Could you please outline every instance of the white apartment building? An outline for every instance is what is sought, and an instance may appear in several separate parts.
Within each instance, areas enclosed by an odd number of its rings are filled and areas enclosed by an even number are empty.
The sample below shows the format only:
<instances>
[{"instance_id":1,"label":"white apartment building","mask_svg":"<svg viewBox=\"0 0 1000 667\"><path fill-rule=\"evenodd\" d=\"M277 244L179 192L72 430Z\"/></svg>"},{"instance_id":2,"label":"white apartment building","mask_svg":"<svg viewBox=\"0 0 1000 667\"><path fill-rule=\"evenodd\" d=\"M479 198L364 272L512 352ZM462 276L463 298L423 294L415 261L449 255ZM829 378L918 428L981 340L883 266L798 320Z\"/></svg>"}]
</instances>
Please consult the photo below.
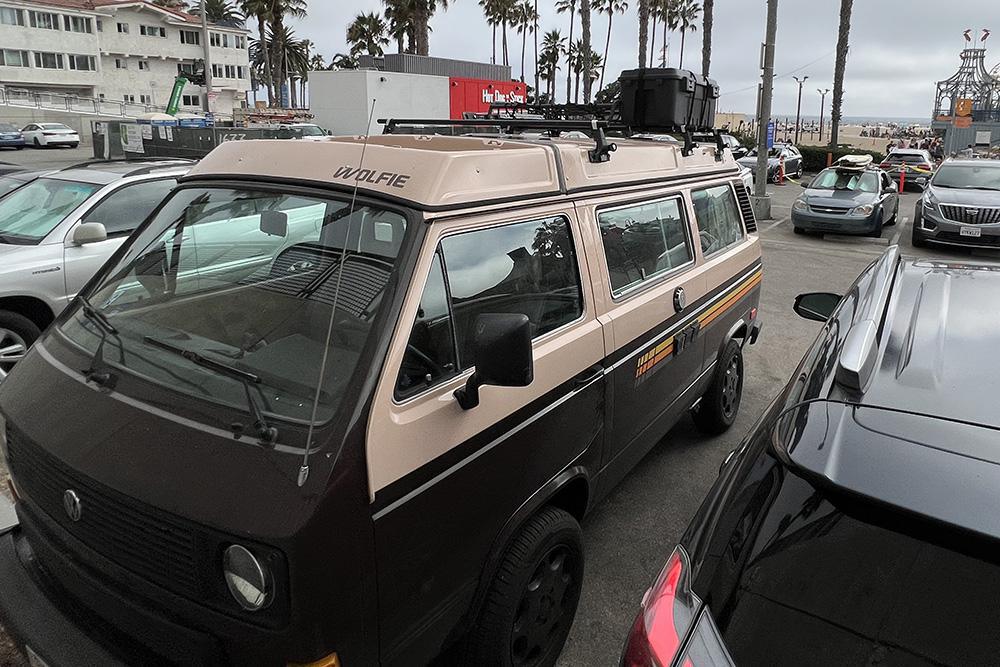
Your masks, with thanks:
<instances>
[{"instance_id":1,"label":"white apartment building","mask_svg":"<svg viewBox=\"0 0 1000 667\"><path fill-rule=\"evenodd\" d=\"M165 107L178 73L193 71L195 61L204 58L200 18L186 13L159 7L146 0L0 0L0 85L39 92L55 92ZM209 101L212 112L227 114L246 104L246 93L250 88L248 32L243 29L220 25L210 25L210 57L214 73ZM181 110L201 110L206 88L188 84L183 91Z\"/></svg>"}]
</instances>

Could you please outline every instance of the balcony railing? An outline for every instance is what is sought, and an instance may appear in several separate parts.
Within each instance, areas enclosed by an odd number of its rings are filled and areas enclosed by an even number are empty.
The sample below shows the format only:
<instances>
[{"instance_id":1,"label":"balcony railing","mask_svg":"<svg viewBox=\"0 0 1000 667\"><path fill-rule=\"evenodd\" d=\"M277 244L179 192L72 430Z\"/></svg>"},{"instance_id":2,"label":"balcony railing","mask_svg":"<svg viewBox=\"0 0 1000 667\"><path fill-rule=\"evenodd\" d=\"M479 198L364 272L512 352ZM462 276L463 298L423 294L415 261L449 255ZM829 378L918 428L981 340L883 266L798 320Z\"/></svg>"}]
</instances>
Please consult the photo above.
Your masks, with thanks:
<instances>
[{"instance_id":1,"label":"balcony railing","mask_svg":"<svg viewBox=\"0 0 1000 667\"><path fill-rule=\"evenodd\" d=\"M165 111L165 107L154 105L50 92L40 92L4 86L0 86L0 105L29 108L129 118L135 118L146 113Z\"/></svg>"}]
</instances>

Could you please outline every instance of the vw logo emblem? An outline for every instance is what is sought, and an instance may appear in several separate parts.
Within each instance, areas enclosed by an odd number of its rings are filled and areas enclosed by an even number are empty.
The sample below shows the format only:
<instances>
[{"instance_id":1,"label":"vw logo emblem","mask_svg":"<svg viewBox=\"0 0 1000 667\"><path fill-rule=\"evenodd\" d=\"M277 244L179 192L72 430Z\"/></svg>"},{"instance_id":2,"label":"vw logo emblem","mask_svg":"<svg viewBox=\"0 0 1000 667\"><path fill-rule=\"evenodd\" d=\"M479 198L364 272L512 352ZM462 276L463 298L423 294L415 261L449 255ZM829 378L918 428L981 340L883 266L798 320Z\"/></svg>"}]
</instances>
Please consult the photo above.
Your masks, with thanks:
<instances>
[{"instance_id":1,"label":"vw logo emblem","mask_svg":"<svg viewBox=\"0 0 1000 667\"><path fill-rule=\"evenodd\" d=\"M80 521L82 512L82 503L77 493L74 490L68 489L63 493L63 506L68 517L74 522Z\"/></svg>"}]
</instances>

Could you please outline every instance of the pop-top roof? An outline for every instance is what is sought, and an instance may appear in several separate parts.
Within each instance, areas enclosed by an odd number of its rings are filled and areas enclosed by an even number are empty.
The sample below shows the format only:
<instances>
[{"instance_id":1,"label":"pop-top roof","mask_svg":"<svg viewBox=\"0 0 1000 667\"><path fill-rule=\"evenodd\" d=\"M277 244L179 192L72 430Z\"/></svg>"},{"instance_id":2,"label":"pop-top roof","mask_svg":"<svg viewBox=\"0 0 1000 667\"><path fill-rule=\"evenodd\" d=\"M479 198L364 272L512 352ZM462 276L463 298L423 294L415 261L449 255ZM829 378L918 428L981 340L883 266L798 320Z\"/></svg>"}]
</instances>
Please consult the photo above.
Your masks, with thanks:
<instances>
[{"instance_id":1,"label":"pop-top roof","mask_svg":"<svg viewBox=\"0 0 1000 667\"><path fill-rule=\"evenodd\" d=\"M528 140L503 138L405 135L370 136L366 147L364 137L338 137L312 142L277 140L226 142L215 149L190 172L189 178L212 176L282 179L353 187L356 182L360 191L413 203L418 209L437 210L557 195L584 190L628 186L659 181L678 180L711 174L736 174L738 168L727 152L725 160L715 161L715 147L698 147L690 157L682 157L679 146L656 142L614 139L619 147L608 162L593 163L587 158L594 145L593 140Z\"/></svg>"}]
</instances>

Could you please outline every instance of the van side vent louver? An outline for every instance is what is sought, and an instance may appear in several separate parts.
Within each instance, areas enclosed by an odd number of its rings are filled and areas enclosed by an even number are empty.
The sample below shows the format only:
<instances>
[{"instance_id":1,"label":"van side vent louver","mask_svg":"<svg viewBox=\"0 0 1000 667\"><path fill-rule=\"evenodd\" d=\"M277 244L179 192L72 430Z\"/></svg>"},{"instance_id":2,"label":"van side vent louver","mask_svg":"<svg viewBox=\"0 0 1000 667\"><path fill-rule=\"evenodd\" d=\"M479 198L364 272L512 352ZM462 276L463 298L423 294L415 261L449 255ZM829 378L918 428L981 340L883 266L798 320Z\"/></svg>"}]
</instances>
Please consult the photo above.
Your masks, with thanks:
<instances>
[{"instance_id":1,"label":"van side vent louver","mask_svg":"<svg viewBox=\"0 0 1000 667\"><path fill-rule=\"evenodd\" d=\"M749 194L744 183L740 182L735 186L738 201L748 233L756 233L757 227Z\"/></svg>"}]
</instances>

